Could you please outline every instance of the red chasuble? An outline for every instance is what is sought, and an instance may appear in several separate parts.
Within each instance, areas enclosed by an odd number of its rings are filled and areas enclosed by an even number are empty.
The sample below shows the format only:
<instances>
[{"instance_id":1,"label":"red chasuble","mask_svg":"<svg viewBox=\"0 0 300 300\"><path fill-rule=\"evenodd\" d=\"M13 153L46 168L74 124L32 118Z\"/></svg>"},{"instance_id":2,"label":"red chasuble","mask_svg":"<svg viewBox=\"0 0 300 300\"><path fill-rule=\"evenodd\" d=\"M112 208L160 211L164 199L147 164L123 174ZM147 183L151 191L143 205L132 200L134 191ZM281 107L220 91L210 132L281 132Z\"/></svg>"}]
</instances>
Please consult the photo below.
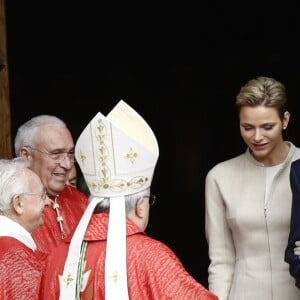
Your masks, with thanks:
<instances>
[{"instance_id":1,"label":"red chasuble","mask_svg":"<svg viewBox=\"0 0 300 300\"><path fill-rule=\"evenodd\" d=\"M176 256L166 245L149 237L129 219L127 219L127 267L129 294L130 300L149 300L153 299L160 300L168 299L179 300L216 300L218 298L210 292L190 275ZM87 243L86 260L83 277L83 285L81 295L81 299L104 299L104 269L107 229L108 214L93 214L84 239ZM44 300L55 299L59 299L59 281L58 276L62 275L67 254L68 248L68 244L61 244L49 257L45 277L42 284L42 297Z\"/></svg>"},{"instance_id":2,"label":"red chasuble","mask_svg":"<svg viewBox=\"0 0 300 300\"><path fill-rule=\"evenodd\" d=\"M32 300L39 299L39 292L42 273L42 267L40 263L40 259L36 253L18 240L12 237L0 237L0 300L6 300L21 299Z\"/></svg>"}]
</instances>

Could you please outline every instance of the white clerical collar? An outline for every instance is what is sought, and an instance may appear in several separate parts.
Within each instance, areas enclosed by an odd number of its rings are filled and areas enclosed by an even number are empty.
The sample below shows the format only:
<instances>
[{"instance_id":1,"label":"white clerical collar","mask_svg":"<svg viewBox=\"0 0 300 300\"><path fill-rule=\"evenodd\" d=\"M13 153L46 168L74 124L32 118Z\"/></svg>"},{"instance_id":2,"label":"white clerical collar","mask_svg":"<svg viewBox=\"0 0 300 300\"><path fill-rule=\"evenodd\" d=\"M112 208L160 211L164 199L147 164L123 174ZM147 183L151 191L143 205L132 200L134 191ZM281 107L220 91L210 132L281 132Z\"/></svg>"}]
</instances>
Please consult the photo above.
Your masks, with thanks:
<instances>
[{"instance_id":1,"label":"white clerical collar","mask_svg":"<svg viewBox=\"0 0 300 300\"><path fill-rule=\"evenodd\" d=\"M0 216L0 236L7 236L12 237L18 240L25 245L34 251L35 251L37 247L30 233L23 227L21 225L5 216Z\"/></svg>"}]
</instances>

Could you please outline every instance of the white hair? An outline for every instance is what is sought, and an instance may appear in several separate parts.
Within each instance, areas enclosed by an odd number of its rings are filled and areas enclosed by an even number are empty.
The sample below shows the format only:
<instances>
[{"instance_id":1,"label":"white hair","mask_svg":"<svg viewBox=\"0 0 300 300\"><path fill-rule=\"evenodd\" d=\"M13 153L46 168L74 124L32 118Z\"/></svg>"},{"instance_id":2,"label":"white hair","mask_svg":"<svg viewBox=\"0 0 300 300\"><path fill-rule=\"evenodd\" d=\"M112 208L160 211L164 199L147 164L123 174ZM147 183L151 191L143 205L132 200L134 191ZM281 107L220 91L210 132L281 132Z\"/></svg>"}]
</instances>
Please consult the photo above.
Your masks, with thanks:
<instances>
[{"instance_id":1,"label":"white hair","mask_svg":"<svg viewBox=\"0 0 300 300\"><path fill-rule=\"evenodd\" d=\"M4 212L10 209L12 198L16 195L27 191L24 190L28 182L28 173L25 171L28 171L28 161L24 158L19 157L10 160L8 159L0 159L0 211Z\"/></svg>"},{"instance_id":2,"label":"white hair","mask_svg":"<svg viewBox=\"0 0 300 300\"><path fill-rule=\"evenodd\" d=\"M138 200L146 196L149 196L150 194L150 188L148 188L146 189L141 191L133 194L126 195L125 198L125 207L126 215L134 208ZM105 198L97 205L95 210L98 212L109 212L110 205L110 201L113 201L113 197L109 198ZM91 195L89 199L93 198L92 197Z\"/></svg>"},{"instance_id":3,"label":"white hair","mask_svg":"<svg viewBox=\"0 0 300 300\"><path fill-rule=\"evenodd\" d=\"M16 156L19 156L19 152L22 147L27 146L35 146L36 140L38 137L39 128L42 127L47 126L52 127L67 128L66 123L57 117L56 116L48 115L40 115L35 117L34 117L29 120L21 125L18 129L15 139L14 144L14 148Z\"/></svg>"}]
</instances>

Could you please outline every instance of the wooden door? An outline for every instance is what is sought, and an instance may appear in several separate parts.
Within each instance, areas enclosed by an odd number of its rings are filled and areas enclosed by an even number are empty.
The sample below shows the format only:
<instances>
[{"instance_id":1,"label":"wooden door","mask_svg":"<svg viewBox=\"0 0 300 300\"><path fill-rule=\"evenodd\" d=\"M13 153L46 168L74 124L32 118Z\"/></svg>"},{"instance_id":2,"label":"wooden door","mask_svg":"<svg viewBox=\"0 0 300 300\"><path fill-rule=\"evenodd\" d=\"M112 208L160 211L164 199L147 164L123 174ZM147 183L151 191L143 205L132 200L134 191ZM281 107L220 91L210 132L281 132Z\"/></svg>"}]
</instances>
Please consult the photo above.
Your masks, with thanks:
<instances>
[{"instance_id":1,"label":"wooden door","mask_svg":"<svg viewBox=\"0 0 300 300\"><path fill-rule=\"evenodd\" d=\"M12 158L11 130L10 109L9 89L8 68L7 59L6 36L6 30L5 7L5 0L0 0L0 158Z\"/></svg>"}]
</instances>

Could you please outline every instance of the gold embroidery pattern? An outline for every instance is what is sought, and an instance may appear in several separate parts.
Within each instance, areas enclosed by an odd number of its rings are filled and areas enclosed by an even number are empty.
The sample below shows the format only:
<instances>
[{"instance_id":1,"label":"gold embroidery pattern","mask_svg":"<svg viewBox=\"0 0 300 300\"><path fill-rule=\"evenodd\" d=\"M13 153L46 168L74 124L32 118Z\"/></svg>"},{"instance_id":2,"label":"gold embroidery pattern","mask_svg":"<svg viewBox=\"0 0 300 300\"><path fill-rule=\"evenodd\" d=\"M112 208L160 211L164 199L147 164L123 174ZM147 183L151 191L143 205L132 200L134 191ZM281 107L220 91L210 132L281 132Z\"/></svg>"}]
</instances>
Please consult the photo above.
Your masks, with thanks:
<instances>
[{"instance_id":1,"label":"gold embroidery pattern","mask_svg":"<svg viewBox=\"0 0 300 300\"><path fill-rule=\"evenodd\" d=\"M66 284L66 286L70 286L69 285L73 280L74 282L74 279L70 273L68 274L67 275L65 279L64 277L64 280Z\"/></svg>"},{"instance_id":2,"label":"gold embroidery pattern","mask_svg":"<svg viewBox=\"0 0 300 300\"><path fill-rule=\"evenodd\" d=\"M82 162L84 162L86 158L86 157L81 151L80 154L80 158Z\"/></svg>"},{"instance_id":3,"label":"gold embroidery pattern","mask_svg":"<svg viewBox=\"0 0 300 300\"><path fill-rule=\"evenodd\" d=\"M138 157L138 153L136 152L131 148L130 148L129 152L124 156L128 159L130 159L128 160L132 163L134 163L137 157Z\"/></svg>"},{"instance_id":4,"label":"gold embroidery pattern","mask_svg":"<svg viewBox=\"0 0 300 300\"><path fill-rule=\"evenodd\" d=\"M121 275L117 272L119 271L114 271L111 276L107 277L110 279L114 282L116 283L117 282L121 279Z\"/></svg>"},{"instance_id":5,"label":"gold embroidery pattern","mask_svg":"<svg viewBox=\"0 0 300 300\"><path fill-rule=\"evenodd\" d=\"M97 141L99 145L97 149L97 158L101 163L101 171L100 169L102 175L100 179L92 181L86 181L89 188L94 191L109 190L117 192L130 188L135 189L142 187L148 180L148 178L144 176L138 176L133 178L128 181L123 179L111 179L111 172L109 168L107 163L111 155L106 145L107 139L107 129L105 125L100 118L96 127L96 131L95 136ZM125 157L127 159L133 164L138 156L138 153L134 149L130 148ZM80 158L83 164L86 156L81 150Z\"/></svg>"}]
</instances>

